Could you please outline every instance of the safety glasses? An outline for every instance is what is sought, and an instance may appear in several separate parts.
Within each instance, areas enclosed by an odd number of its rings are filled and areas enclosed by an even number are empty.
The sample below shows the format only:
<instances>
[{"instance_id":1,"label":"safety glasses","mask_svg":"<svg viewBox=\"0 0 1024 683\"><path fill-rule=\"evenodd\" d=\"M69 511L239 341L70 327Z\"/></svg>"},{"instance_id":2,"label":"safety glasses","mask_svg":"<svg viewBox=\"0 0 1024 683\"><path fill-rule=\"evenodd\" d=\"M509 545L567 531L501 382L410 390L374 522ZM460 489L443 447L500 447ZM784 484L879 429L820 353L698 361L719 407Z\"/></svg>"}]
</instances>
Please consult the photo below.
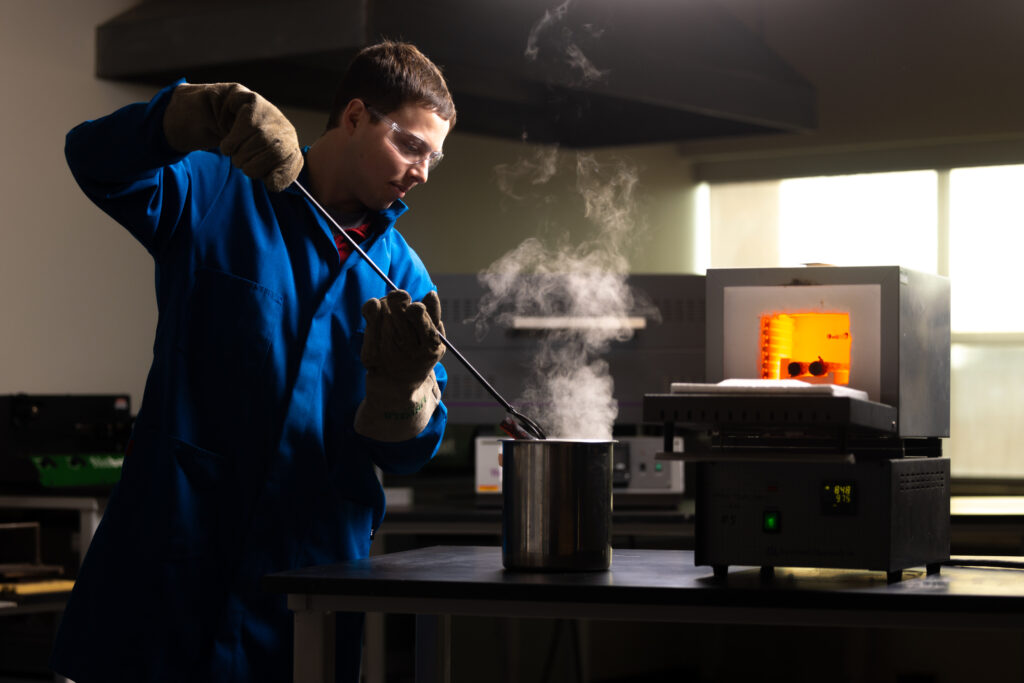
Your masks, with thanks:
<instances>
[{"instance_id":1,"label":"safety glasses","mask_svg":"<svg viewBox=\"0 0 1024 683\"><path fill-rule=\"evenodd\" d=\"M374 108L368 106L367 110L372 116L388 126L387 140L405 161L412 165L426 163L429 170L433 170L440 162L443 157L443 151L433 151L426 141L404 129L395 122Z\"/></svg>"}]
</instances>

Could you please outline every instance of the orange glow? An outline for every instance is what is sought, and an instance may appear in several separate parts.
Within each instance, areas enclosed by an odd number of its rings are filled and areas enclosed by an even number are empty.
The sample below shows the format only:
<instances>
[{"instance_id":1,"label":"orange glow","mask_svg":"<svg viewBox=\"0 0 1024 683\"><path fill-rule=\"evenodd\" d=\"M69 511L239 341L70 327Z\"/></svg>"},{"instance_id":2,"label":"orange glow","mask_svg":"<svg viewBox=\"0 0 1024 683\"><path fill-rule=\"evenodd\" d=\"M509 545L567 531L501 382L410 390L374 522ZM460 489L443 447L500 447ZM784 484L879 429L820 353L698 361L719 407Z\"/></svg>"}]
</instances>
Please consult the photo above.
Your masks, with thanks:
<instances>
[{"instance_id":1,"label":"orange glow","mask_svg":"<svg viewBox=\"0 0 1024 683\"><path fill-rule=\"evenodd\" d=\"M761 379L799 379L806 382L845 385L849 384L851 338L848 313L788 312L761 315Z\"/></svg>"}]
</instances>

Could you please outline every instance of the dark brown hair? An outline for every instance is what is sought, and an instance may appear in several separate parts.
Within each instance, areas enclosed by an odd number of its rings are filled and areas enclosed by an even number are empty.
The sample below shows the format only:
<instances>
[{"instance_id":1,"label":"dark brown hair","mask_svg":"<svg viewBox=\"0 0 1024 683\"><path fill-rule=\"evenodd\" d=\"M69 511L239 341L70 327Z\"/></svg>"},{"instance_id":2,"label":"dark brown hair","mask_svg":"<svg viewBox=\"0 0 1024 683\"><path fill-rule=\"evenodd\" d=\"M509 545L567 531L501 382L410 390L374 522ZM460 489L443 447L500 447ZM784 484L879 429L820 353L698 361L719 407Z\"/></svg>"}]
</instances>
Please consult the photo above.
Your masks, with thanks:
<instances>
[{"instance_id":1,"label":"dark brown hair","mask_svg":"<svg viewBox=\"0 0 1024 683\"><path fill-rule=\"evenodd\" d=\"M328 130L339 125L340 116L351 100L357 98L385 115L409 103L428 108L450 123L449 131L454 125L456 116L454 104L440 69L412 44L390 41L384 41L361 49L350 63L336 93L327 124Z\"/></svg>"}]
</instances>

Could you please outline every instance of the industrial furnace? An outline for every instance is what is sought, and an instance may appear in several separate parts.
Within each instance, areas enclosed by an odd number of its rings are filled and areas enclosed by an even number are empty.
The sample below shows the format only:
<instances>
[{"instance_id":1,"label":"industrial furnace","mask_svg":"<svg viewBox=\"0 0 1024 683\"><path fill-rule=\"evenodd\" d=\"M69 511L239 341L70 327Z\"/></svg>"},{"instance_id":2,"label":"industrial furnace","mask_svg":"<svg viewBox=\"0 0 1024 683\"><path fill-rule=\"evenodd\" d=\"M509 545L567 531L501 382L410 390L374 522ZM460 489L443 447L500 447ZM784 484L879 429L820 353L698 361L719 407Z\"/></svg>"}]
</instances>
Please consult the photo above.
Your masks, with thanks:
<instances>
[{"instance_id":1,"label":"industrial furnace","mask_svg":"<svg viewBox=\"0 0 1024 683\"><path fill-rule=\"evenodd\" d=\"M696 463L695 561L724 578L730 565L758 566L768 575L781 566L883 570L890 581L900 580L904 569L921 565L935 573L950 554L950 461L942 455L942 438L949 434L950 292L948 279L895 266L878 267L825 267L709 270L706 282L706 383L674 382L669 392L644 395L644 420L664 425L664 457ZM670 438L683 436L683 453L673 452Z\"/></svg>"}]
</instances>

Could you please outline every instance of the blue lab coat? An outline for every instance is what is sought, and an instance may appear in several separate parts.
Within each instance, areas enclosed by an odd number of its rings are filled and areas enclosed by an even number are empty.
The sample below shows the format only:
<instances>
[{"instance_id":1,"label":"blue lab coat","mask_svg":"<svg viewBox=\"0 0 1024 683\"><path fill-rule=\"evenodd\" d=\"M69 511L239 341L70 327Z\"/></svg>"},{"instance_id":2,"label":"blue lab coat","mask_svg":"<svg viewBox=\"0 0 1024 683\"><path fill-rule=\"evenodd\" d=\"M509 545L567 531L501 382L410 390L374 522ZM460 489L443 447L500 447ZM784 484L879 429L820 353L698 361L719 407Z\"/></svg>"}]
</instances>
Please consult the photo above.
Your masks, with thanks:
<instances>
[{"instance_id":1,"label":"blue lab coat","mask_svg":"<svg viewBox=\"0 0 1024 683\"><path fill-rule=\"evenodd\" d=\"M273 194L241 172L215 150L181 155L167 146L161 122L173 85L146 103L134 104L74 128L66 138L66 156L75 179L93 201L128 230L154 258L158 319L151 366L122 473L82 566L59 630L52 658L53 669L79 683L141 683L157 681L276 682L291 680L292 620L283 596L261 591L261 576L286 569L365 557L384 514L384 495L373 468L406 474L422 467L436 452L448 415L442 403L421 435L401 443L380 443L354 433L352 420L365 391L365 371L359 358L365 324L360 307L369 298L386 296L386 285L357 253L341 262L328 224L296 188ZM373 233L361 246L395 283L418 300L434 287L423 264L393 225L406 206L399 201L371 218ZM361 617L339 615L338 680L355 680L361 645ZM434 370L442 390L447 376L439 364Z\"/></svg>"}]
</instances>

